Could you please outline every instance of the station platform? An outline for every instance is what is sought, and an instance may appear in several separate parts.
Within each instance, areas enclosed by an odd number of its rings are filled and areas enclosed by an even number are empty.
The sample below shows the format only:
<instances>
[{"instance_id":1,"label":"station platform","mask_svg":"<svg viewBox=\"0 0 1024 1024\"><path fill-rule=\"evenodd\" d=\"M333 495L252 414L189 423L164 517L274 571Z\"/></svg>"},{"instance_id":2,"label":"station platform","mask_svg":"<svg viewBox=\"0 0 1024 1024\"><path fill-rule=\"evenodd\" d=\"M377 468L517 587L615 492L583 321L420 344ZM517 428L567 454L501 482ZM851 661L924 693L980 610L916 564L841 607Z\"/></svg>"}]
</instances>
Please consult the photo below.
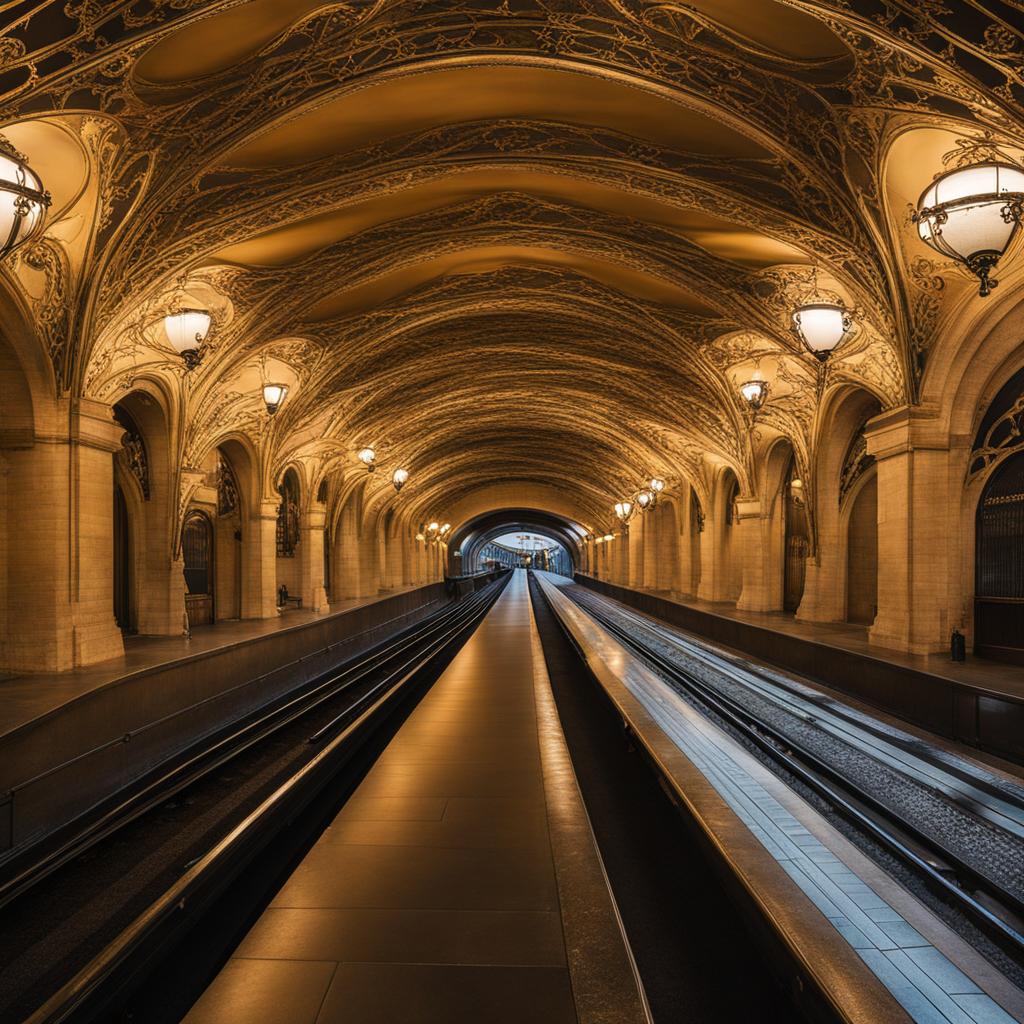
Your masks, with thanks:
<instances>
[{"instance_id":1,"label":"station platform","mask_svg":"<svg viewBox=\"0 0 1024 1024\"><path fill-rule=\"evenodd\" d=\"M716 725L701 714L561 591L570 581L545 573L536 573L543 592L595 678L686 814L691 818L734 884L782 943L793 963L799 963L837 1019L853 1022L914 1022L918 1024L1007 1024L1024 1019L1024 993L904 887L860 851L815 809Z\"/></svg>"},{"instance_id":2,"label":"station platform","mask_svg":"<svg viewBox=\"0 0 1024 1024\"><path fill-rule=\"evenodd\" d=\"M797 619L792 613L776 612L755 612L740 610L729 603L704 601L669 591L661 591L644 588L631 588L635 592L670 601L686 608L779 633L785 636L834 647L867 657L886 661L904 668L967 686L1013 696L1024 698L1024 666L972 656L969 652L966 662L953 662L947 653L915 655L871 644L868 639L868 627L844 622L811 622Z\"/></svg>"},{"instance_id":3,"label":"station platform","mask_svg":"<svg viewBox=\"0 0 1024 1024\"><path fill-rule=\"evenodd\" d=\"M287 881L186 1018L187 1024L328 1024L332 1022L438 1022L638 1024L646 1020L643 1001L566 748L529 599L525 572L517 571L487 617L405 721L347 803Z\"/></svg>"},{"instance_id":4,"label":"station platform","mask_svg":"<svg viewBox=\"0 0 1024 1024\"><path fill-rule=\"evenodd\" d=\"M840 623L803 622L780 612L745 612L728 604L700 601L670 592L624 587L578 573L575 581L600 593L735 651L798 674L835 691L937 735L971 746L1018 766L1024 765L1024 667L968 656L967 662L954 662L944 655L916 656L884 648L868 643L866 627Z\"/></svg>"}]
</instances>

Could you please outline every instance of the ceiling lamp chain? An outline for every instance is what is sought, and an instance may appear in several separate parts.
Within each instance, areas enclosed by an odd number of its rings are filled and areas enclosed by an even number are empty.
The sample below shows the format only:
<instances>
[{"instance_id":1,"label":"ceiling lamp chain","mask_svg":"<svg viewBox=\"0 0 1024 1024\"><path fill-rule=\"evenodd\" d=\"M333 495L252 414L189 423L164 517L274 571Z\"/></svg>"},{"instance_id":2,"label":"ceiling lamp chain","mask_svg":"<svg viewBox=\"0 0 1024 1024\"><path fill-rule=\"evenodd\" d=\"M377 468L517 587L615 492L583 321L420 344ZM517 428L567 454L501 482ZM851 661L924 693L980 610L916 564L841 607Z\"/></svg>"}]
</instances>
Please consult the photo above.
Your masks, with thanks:
<instances>
[{"instance_id":1,"label":"ceiling lamp chain","mask_svg":"<svg viewBox=\"0 0 1024 1024\"><path fill-rule=\"evenodd\" d=\"M941 173L922 194L912 217L921 239L934 250L960 264L979 279L979 296L987 297L999 281L990 276L1016 235L1024 219L1024 169L1008 163L987 161Z\"/></svg>"}]
</instances>

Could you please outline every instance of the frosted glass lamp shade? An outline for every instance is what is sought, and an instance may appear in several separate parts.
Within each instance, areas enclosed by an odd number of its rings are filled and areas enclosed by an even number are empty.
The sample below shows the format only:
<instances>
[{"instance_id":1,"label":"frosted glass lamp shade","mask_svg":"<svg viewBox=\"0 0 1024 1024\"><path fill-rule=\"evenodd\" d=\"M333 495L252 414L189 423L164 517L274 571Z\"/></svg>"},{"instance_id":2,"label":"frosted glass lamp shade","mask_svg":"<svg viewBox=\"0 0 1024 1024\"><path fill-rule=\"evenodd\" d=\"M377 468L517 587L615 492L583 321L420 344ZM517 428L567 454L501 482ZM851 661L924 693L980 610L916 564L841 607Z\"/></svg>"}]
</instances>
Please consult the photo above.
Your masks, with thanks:
<instances>
[{"instance_id":1,"label":"frosted glass lamp shade","mask_svg":"<svg viewBox=\"0 0 1024 1024\"><path fill-rule=\"evenodd\" d=\"M262 386L263 398L268 414L272 416L277 412L284 400L287 394L289 389L287 385L278 383L267 383Z\"/></svg>"},{"instance_id":2,"label":"frosted glass lamp shade","mask_svg":"<svg viewBox=\"0 0 1024 1024\"><path fill-rule=\"evenodd\" d=\"M762 408L768 396L769 386L767 382L756 376L740 386L740 394L751 410L756 412Z\"/></svg>"},{"instance_id":3,"label":"frosted glass lamp shade","mask_svg":"<svg viewBox=\"0 0 1024 1024\"><path fill-rule=\"evenodd\" d=\"M165 332L169 343L174 350L184 361L188 369L193 369L201 360L201 346L208 336L212 320L208 311L193 309L182 309L164 317Z\"/></svg>"},{"instance_id":4,"label":"frosted glass lamp shade","mask_svg":"<svg viewBox=\"0 0 1024 1024\"><path fill-rule=\"evenodd\" d=\"M649 487L656 495L661 493L665 487L665 481L659 478L652 478L649 482Z\"/></svg>"},{"instance_id":5,"label":"frosted glass lamp shade","mask_svg":"<svg viewBox=\"0 0 1024 1024\"><path fill-rule=\"evenodd\" d=\"M0 135L0 259L38 234L43 226L46 211L51 201L49 193L45 191L39 178L28 166L26 160L4 137Z\"/></svg>"},{"instance_id":6,"label":"frosted glass lamp shade","mask_svg":"<svg viewBox=\"0 0 1024 1024\"><path fill-rule=\"evenodd\" d=\"M960 262L980 279L980 295L986 296L998 282L988 277L1018 231L1024 218L1024 170L1006 164L983 163L950 171L940 176L922 193L914 217L921 239L942 255Z\"/></svg>"},{"instance_id":7,"label":"frosted glass lamp shade","mask_svg":"<svg viewBox=\"0 0 1024 1024\"><path fill-rule=\"evenodd\" d=\"M614 509L616 515L621 521L626 522L631 517L633 510L633 504L628 501L623 501L615 504Z\"/></svg>"},{"instance_id":8,"label":"frosted glass lamp shade","mask_svg":"<svg viewBox=\"0 0 1024 1024\"><path fill-rule=\"evenodd\" d=\"M409 472L403 468L397 468L394 472L392 478L392 482L396 492L400 491L409 478Z\"/></svg>"},{"instance_id":9,"label":"frosted glass lamp shade","mask_svg":"<svg viewBox=\"0 0 1024 1024\"><path fill-rule=\"evenodd\" d=\"M842 305L831 303L812 303L800 307L793 315L794 328L804 345L815 357L824 362L845 338L852 327L852 317Z\"/></svg>"},{"instance_id":10,"label":"frosted glass lamp shade","mask_svg":"<svg viewBox=\"0 0 1024 1024\"><path fill-rule=\"evenodd\" d=\"M609 534L604 535L603 541L607 542L612 542L614 539L614 535L609 533Z\"/></svg>"},{"instance_id":11,"label":"frosted glass lamp shade","mask_svg":"<svg viewBox=\"0 0 1024 1024\"><path fill-rule=\"evenodd\" d=\"M375 468L376 453L373 448L367 447L360 450L357 454L357 458L366 466L368 471L373 472Z\"/></svg>"},{"instance_id":12,"label":"frosted glass lamp shade","mask_svg":"<svg viewBox=\"0 0 1024 1024\"><path fill-rule=\"evenodd\" d=\"M653 505L655 500L655 495L653 491L646 489L642 489L637 495L636 502L641 511L645 511Z\"/></svg>"}]
</instances>

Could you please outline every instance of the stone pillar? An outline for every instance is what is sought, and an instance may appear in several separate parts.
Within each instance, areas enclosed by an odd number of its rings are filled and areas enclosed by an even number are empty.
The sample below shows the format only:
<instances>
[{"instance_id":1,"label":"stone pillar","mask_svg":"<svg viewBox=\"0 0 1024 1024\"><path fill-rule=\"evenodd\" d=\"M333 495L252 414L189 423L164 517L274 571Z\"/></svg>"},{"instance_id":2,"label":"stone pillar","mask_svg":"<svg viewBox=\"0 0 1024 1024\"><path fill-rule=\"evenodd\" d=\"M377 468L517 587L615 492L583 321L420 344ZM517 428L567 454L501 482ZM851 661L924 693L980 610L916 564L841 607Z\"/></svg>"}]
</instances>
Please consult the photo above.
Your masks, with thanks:
<instances>
[{"instance_id":1,"label":"stone pillar","mask_svg":"<svg viewBox=\"0 0 1024 1024\"><path fill-rule=\"evenodd\" d=\"M700 536L701 577L697 595L699 599L716 602L728 600L729 594L728 589L729 583L724 561L722 533L725 529L724 518L715 510L711 510L705 520L705 527Z\"/></svg>"},{"instance_id":2,"label":"stone pillar","mask_svg":"<svg viewBox=\"0 0 1024 1024\"><path fill-rule=\"evenodd\" d=\"M377 595L380 585L380 555L377 536L367 533L365 528L359 539L359 597L364 598L373 597Z\"/></svg>"},{"instance_id":3,"label":"stone pillar","mask_svg":"<svg viewBox=\"0 0 1024 1024\"><path fill-rule=\"evenodd\" d=\"M304 608L317 612L325 612L329 610L328 600L324 583L324 543L325 511L322 506L311 508L303 518L301 528L301 540L299 546L298 555L301 560L301 596Z\"/></svg>"},{"instance_id":4,"label":"stone pillar","mask_svg":"<svg viewBox=\"0 0 1024 1024\"><path fill-rule=\"evenodd\" d=\"M885 413L869 422L866 434L869 453L876 456L878 497L878 613L868 635L872 644L916 654L927 654L947 649L951 620L949 608L949 580L960 559L958 527L962 483L951 478L949 443L917 409L905 407Z\"/></svg>"},{"instance_id":5,"label":"stone pillar","mask_svg":"<svg viewBox=\"0 0 1024 1024\"><path fill-rule=\"evenodd\" d=\"M83 399L75 410L68 401L56 402L50 432L21 447L7 450L7 513L5 517L7 560L7 616L2 667L10 671L59 671L115 657L123 653L122 635L113 618L113 453L119 449L123 429L113 421L111 407Z\"/></svg>"},{"instance_id":6,"label":"stone pillar","mask_svg":"<svg viewBox=\"0 0 1024 1024\"><path fill-rule=\"evenodd\" d=\"M768 522L762 512L761 502L756 498L737 498L737 522L733 528L738 531L738 551L742 566L742 590L736 605L738 609L752 611L764 611L773 609L770 575L771 565L771 548L768 533Z\"/></svg>"},{"instance_id":7,"label":"stone pillar","mask_svg":"<svg viewBox=\"0 0 1024 1024\"><path fill-rule=\"evenodd\" d=\"M624 585L634 589L645 587L644 573L646 538L648 526L647 518L650 514L642 515L638 512L625 534L624 545L628 544L628 574L624 578Z\"/></svg>"},{"instance_id":8,"label":"stone pillar","mask_svg":"<svg viewBox=\"0 0 1024 1024\"><path fill-rule=\"evenodd\" d=\"M277 601L277 503L269 500L260 504L252 517L249 530L243 532L243 618L259 619L272 617L278 614Z\"/></svg>"},{"instance_id":9,"label":"stone pillar","mask_svg":"<svg viewBox=\"0 0 1024 1024\"><path fill-rule=\"evenodd\" d=\"M665 535L665 507L656 507L646 514L644 525L643 566L643 587L654 590L670 590L672 585L666 584L665 577L666 570L670 575L674 568L674 559L669 550L670 546Z\"/></svg>"}]
</instances>

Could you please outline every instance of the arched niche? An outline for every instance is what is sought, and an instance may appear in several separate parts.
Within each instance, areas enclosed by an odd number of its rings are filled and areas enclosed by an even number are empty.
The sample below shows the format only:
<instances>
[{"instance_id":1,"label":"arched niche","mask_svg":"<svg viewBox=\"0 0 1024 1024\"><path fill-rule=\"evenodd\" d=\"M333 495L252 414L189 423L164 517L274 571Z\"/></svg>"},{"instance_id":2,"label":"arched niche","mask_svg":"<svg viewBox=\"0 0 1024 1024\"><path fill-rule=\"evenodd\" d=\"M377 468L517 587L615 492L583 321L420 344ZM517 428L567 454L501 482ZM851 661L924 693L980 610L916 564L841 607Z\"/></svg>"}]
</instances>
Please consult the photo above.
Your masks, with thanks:
<instances>
[{"instance_id":1,"label":"arched niche","mask_svg":"<svg viewBox=\"0 0 1024 1024\"><path fill-rule=\"evenodd\" d=\"M119 567L115 558L115 571L121 571L115 587L122 587L120 602L128 607L127 630L146 635L179 635L182 629L184 583L179 565L172 562L173 519L178 515L170 453L169 420L162 391L145 385L121 398L114 407L114 417L123 430L122 447L114 456L114 483L121 496L111 496L116 508L119 500L124 499L115 540L127 562Z\"/></svg>"},{"instance_id":2,"label":"arched niche","mask_svg":"<svg viewBox=\"0 0 1024 1024\"><path fill-rule=\"evenodd\" d=\"M276 531L276 569L279 600L285 608L291 607L294 599L300 596L302 589L301 566L298 551L301 540L302 491L300 478L294 467L289 467L282 475L277 488L279 496Z\"/></svg>"}]
</instances>

